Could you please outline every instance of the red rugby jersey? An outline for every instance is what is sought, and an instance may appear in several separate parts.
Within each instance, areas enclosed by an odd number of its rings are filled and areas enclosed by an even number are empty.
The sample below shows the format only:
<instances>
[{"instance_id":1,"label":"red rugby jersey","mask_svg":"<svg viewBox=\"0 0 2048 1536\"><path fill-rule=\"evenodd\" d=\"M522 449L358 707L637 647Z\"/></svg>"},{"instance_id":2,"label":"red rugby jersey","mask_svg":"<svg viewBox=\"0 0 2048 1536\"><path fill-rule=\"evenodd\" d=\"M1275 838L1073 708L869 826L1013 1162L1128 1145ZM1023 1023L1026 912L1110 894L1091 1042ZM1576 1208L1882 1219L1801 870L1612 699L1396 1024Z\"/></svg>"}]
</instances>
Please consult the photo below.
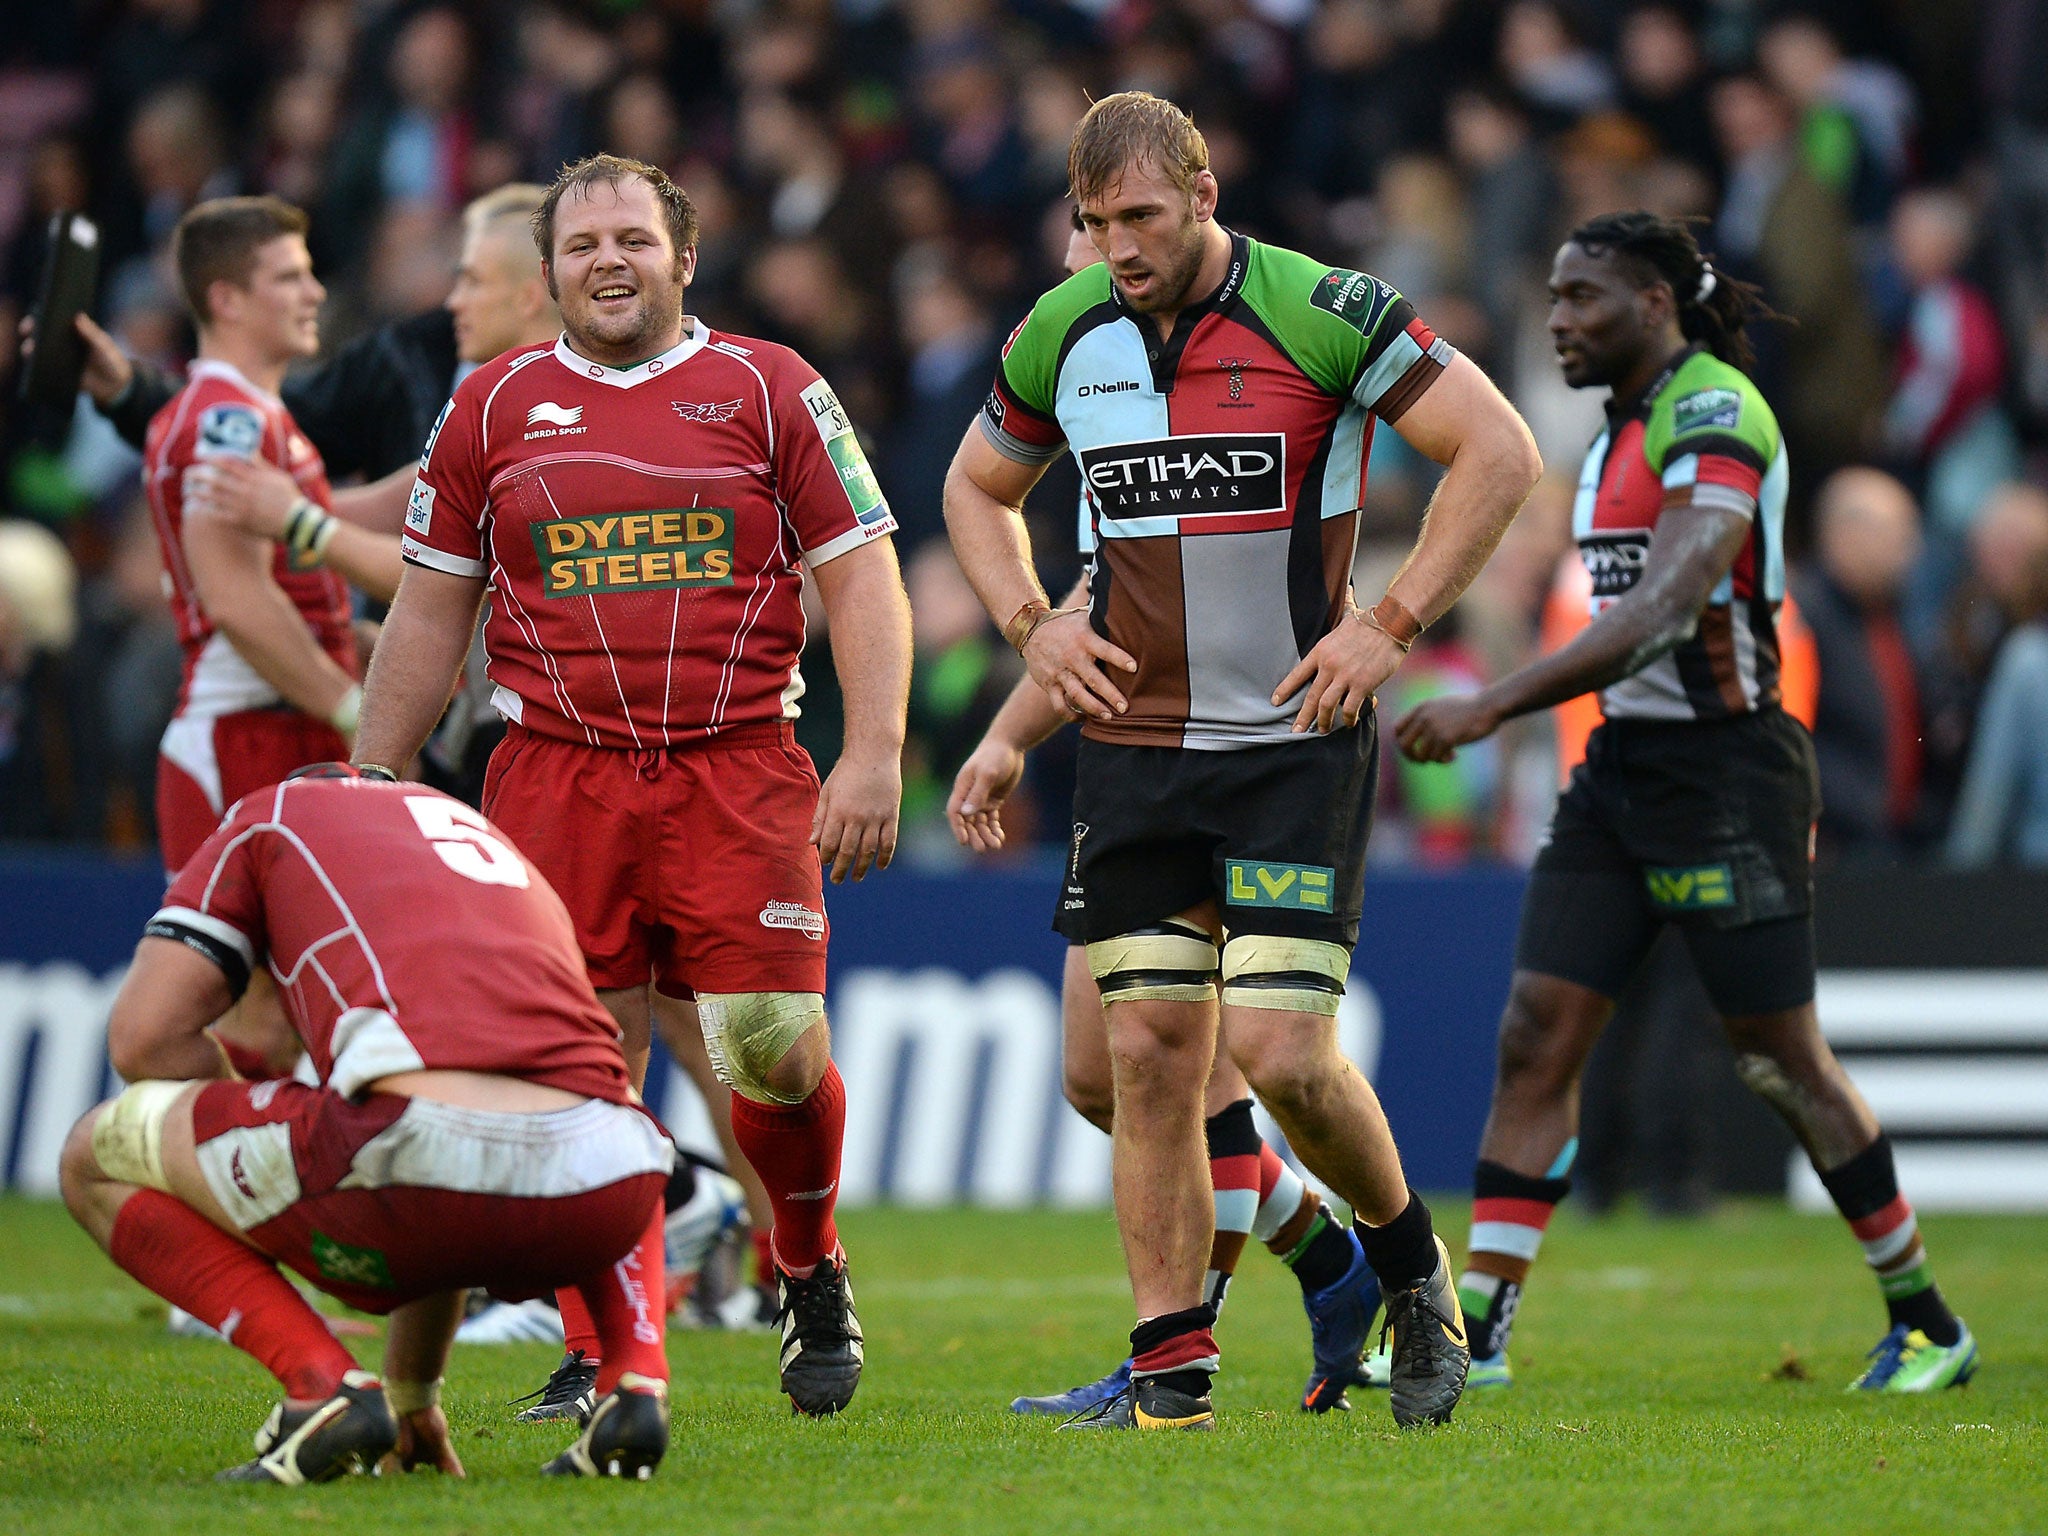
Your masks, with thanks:
<instances>
[{"instance_id":1,"label":"red rugby jersey","mask_svg":"<svg viewBox=\"0 0 2048 1536\"><path fill-rule=\"evenodd\" d=\"M165 567L165 587L184 652L184 671L178 707L180 717L210 717L281 704L280 696L214 627L197 594L183 549L183 474L192 465L209 458L234 457L266 461L291 474L303 495L331 513L331 493L322 459L277 397L259 388L228 363L202 358L191 365L188 384L152 418L145 439L143 481ZM282 544L275 549L272 574L327 654L351 676L359 672L347 587L340 577L324 569L294 571Z\"/></svg>"},{"instance_id":2,"label":"red rugby jersey","mask_svg":"<svg viewBox=\"0 0 2048 1536\"><path fill-rule=\"evenodd\" d=\"M428 442L407 515L403 549L407 561L454 574L487 577L495 593L485 639L495 704L509 718L550 736L614 748L654 748L697 739L731 726L795 717L801 692L802 572L894 531L895 522L832 388L790 349L720 334L695 321L679 346L627 370L589 362L562 342L509 354L475 371L458 389Z\"/></svg>"},{"instance_id":3,"label":"red rugby jersey","mask_svg":"<svg viewBox=\"0 0 2048 1536\"><path fill-rule=\"evenodd\" d=\"M314 778L287 781L242 798L180 873L148 931L188 942L231 971L266 963L324 1084L350 1096L384 1075L425 1068L463 1070L515 1077L618 1103L634 1101L615 1025L593 993L566 909L544 879L478 811L421 784Z\"/></svg>"}]
</instances>

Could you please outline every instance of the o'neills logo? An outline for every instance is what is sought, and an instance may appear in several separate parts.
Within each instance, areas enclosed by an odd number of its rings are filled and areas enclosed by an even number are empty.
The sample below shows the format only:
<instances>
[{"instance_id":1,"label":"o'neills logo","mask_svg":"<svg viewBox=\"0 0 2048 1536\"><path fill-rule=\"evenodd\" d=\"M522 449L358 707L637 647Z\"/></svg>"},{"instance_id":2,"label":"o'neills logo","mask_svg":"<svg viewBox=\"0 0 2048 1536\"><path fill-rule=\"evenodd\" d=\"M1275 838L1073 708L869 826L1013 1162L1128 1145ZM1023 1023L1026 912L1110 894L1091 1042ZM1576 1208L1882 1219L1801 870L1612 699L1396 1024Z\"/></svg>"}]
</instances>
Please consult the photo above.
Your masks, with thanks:
<instances>
[{"instance_id":1,"label":"o'neills logo","mask_svg":"<svg viewBox=\"0 0 2048 1536\"><path fill-rule=\"evenodd\" d=\"M799 931L812 940L823 939L826 922L822 914L798 903L770 900L758 915L761 925L768 928Z\"/></svg>"},{"instance_id":2,"label":"o'neills logo","mask_svg":"<svg viewBox=\"0 0 2048 1536\"><path fill-rule=\"evenodd\" d=\"M544 595L550 598L700 586L729 586L733 579L733 510L728 508L698 507L540 521L530 526L541 571Z\"/></svg>"},{"instance_id":3,"label":"o'neills logo","mask_svg":"<svg viewBox=\"0 0 2048 1536\"><path fill-rule=\"evenodd\" d=\"M1279 433L1188 435L1153 441L1105 445L1080 451L1081 468L1101 514L1113 520L1162 515L1244 514L1277 511L1285 506L1285 436Z\"/></svg>"},{"instance_id":4,"label":"o'neills logo","mask_svg":"<svg viewBox=\"0 0 2048 1536\"><path fill-rule=\"evenodd\" d=\"M1611 534L1591 536L1578 540L1581 558L1592 579L1592 597L1596 600L1617 597L1631 589L1637 582L1647 562L1649 530L1628 530Z\"/></svg>"}]
</instances>

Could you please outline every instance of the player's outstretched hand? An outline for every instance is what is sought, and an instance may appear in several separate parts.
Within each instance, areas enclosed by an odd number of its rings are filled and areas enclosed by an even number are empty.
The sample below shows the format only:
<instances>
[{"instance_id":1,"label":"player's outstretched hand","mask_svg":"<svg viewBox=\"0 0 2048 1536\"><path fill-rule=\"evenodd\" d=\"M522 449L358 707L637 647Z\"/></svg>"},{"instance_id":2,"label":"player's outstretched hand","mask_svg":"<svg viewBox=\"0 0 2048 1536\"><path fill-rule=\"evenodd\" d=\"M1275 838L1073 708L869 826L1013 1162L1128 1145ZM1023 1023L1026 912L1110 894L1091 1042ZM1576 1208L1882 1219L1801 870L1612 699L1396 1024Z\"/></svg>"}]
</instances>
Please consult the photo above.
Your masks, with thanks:
<instances>
[{"instance_id":1,"label":"player's outstretched hand","mask_svg":"<svg viewBox=\"0 0 2048 1536\"><path fill-rule=\"evenodd\" d=\"M1366 621L1361 611L1347 602L1347 613L1285 677L1270 699L1276 707L1306 688L1292 728L1297 734L1313 729L1327 734L1340 720L1347 727L1355 726L1381 686L1399 666L1404 654L1388 634Z\"/></svg>"},{"instance_id":2,"label":"player's outstretched hand","mask_svg":"<svg viewBox=\"0 0 2048 1536\"><path fill-rule=\"evenodd\" d=\"M119 397L134 376L134 365L111 335L85 314L79 313L74 320L75 330L86 348L79 387L102 407ZM20 356L24 364L33 355L35 344L35 323L31 315L22 319L18 328Z\"/></svg>"},{"instance_id":3,"label":"player's outstretched hand","mask_svg":"<svg viewBox=\"0 0 2048 1536\"><path fill-rule=\"evenodd\" d=\"M1111 681L1105 666L1135 674L1138 665L1133 657L1095 632L1085 610L1073 609L1042 621L1024 645L1024 659L1033 679L1043 688L1055 705L1069 713L1108 721L1128 708L1126 698Z\"/></svg>"},{"instance_id":4,"label":"player's outstretched hand","mask_svg":"<svg viewBox=\"0 0 2048 1536\"><path fill-rule=\"evenodd\" d=\"M958 771L946 805L947 817L958 843L980 854L1000 851L1006 839L999 810L1020 781L1025 767L1025 752L1009 742L985 737Z\"/></svg>"},{"instance_id":5,"label":"player's outstretched hand","mask_svg":"<svg viewBox=\"0 0 2048 1536\"><path fill-rule=\"evenodd\" d=\"M227 457L201 460L185 470L182 483L186 509L221 518L254 536L276 540L282 538L288 513L303 494L289 473L267 462Z\"/></svg>"},{"instance_id":6,"label":"player's outstretched hand","mask_svg":"<svg viewBox=\"0 0 2048 1536\"><path fill-rule=\"evenodd\" d=\"M378 1471L387 1474L427 1467L456 1478L464 1478L467 1474L452 1447L448 1423L440 1407L433 1406L397 1417L398 1439L396 1447L382 1458Z\"/></svg>"},{"instance_id":7,"label":"player's outstretched hand","mask_svg":"<svg viewBox=\"0 0 2048 1536\"><path fill-rule=\"evenodd\" d=\"M902 786L900 760L894 753L869 761L843 754L821 787L811 838L833 883L842 883L850 875L857 882L872 868L886 868L892 861L898 838Z\"/></svg>"},{"instance_id":8,"label":"player's outstretched hand","mask_svg":"<svg viewBox=\"0 0 2048 1536\"><path fill-rule=\"evenodd\" d=\"M1485 738L1499 727L1501 719L1481 694L1439 696L1411 708L1395 723L1394 734L1401 751L1412 760L1419 762L1448 762L1454 759L1457 747Z\"/></svg>"}]
</instances>

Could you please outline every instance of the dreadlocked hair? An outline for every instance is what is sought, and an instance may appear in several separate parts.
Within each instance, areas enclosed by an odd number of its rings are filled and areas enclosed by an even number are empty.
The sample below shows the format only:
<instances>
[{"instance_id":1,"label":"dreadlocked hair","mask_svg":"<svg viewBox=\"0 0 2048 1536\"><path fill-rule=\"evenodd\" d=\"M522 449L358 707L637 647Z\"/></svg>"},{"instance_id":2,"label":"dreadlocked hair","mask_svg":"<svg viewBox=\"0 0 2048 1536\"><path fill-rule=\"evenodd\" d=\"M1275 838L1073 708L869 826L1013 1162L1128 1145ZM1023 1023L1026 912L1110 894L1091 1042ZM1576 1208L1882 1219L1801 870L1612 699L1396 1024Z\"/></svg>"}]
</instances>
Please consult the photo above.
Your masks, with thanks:
<instances>
[{"instance_id":1,"label":"dreadlocked hair","mask_svg":"<svg viewBox=\"0 0 2048 1536\"><path fill-rule=\"evenodd\" d=\"M1755 353L1744 329L1751 320L1784 320L1763 300L1761 289L1717 269L1699 248L1689 221L1668 219L1641 210L1600 215L1576 227L1568 239L1592 255L1611 254L1630 263L1645 286L1661 281L1669 285L1676 302L1681 332L1688 340L1702 343L1715 357L1745 371L1755 366Z\"/></svg>"}]
</instances>

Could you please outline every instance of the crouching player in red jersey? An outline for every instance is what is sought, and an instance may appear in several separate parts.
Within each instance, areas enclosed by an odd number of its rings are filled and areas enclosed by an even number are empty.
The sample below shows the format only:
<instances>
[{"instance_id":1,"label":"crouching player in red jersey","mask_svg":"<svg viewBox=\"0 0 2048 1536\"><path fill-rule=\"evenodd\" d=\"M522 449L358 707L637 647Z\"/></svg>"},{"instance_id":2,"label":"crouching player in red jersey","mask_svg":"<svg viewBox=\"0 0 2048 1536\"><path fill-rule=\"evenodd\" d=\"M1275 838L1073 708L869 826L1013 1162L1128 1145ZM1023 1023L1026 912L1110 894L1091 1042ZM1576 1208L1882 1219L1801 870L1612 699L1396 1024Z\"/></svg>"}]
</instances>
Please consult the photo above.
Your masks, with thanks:
<instances>
[{"instance_id":1,"label":"crouching player in red jersey","mask_svg":"<svg viewBox=\"0 0 2048 1536\"><path fill-rule=\"evenodd\" d=\"M910 655L908 606L888 536L896 526L832 387L787 348L717 333L682 307L695 264L695 208L659 168L602 155L564 170L534 218L536 240L565 328L558 343L508 353L465 379L430 439L405 521L403 577L372 667L356 754L367 772L401 769L434 725L467 649L486 580L494 595L484 640L495 704L509 725L485 778L484 808L561 891L598 997L618 1021L634 1071L645 1070L653 992L695 999L704 1045L728 1088L735 1138L768 1189L782 1329L780 1384L801 1413L837 1413L854 1394L865 1358L834 1219L846 1106L824 1012L827 935L820 860L837 880L888 862L896 840ZM832 632L847 721L844 752L823 786L795 737L805 578L815 579ZM563 1297L566 1356L529 1417L586 1413L600 1345L572 1296Z\"/></svg>"},{"instance_id":2,"label":"crouching player in red jersey","mask_svg":"<svg viewBox=\"0 0 2048 1536\"><path fill-rule=\"evenodd\" d=\"M673 1146L633 1093L614 1027L588 983L567 913L542 876L475 811L424 786L381 783L334 764L243 798L185 868L143 936L108 1026L112 1063L131 1085L79 1121L64 1150L61 1187L72 1214L125 1272L216 1329L276 1374L285 1397L256 1436L257 1458L221 1474L223 1480L303 1484L386 1463L462 1474L437 1399L466 1287L522 1298L574 1285L604 1348L597 1408L577 1441L543 1469L551 1474L650 1476L668 1442L659 1224ZM225 1079L223 1057L205 1030L261 968L268 970L324 1085ZM356 1307L390 1316L382 1378L360 1368L278 1266Z\"/></svg>"}]
</instances>

